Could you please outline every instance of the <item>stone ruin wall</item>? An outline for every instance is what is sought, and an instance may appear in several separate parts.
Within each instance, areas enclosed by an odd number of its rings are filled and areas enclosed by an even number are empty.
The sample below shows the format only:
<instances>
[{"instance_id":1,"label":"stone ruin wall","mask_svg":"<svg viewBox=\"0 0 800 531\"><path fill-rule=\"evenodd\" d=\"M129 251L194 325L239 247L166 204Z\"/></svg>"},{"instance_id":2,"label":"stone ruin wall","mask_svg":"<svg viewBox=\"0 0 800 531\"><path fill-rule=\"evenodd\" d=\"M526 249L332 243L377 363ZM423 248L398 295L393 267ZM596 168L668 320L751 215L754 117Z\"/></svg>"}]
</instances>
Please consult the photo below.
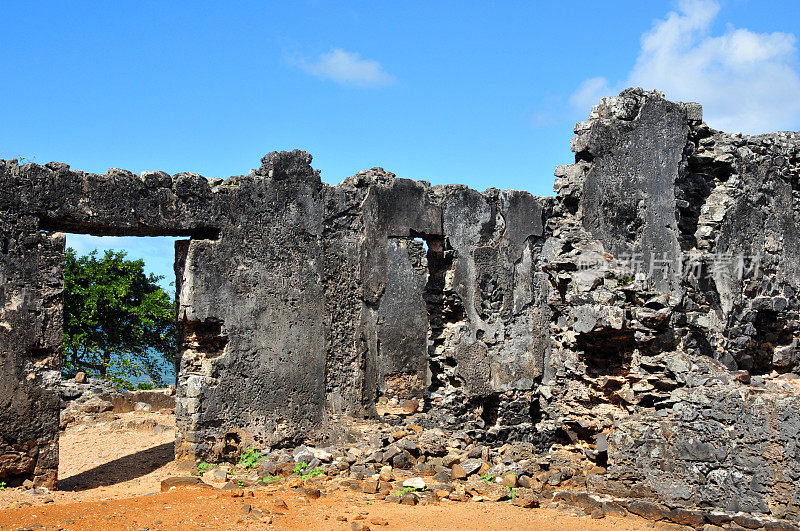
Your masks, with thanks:
<instances>
[{"instance_id":1,"label":"stone ruin wall","mask_svg":"<svg viewBox=\"0 0 800 531\"><path fill-rule=\"evenodd\" d=\"M800 139L796 132L754 136L724 134L706 126L700 105L668 102L660 93L632 89L602 101L574 131L575 164L556 168L556 197L490 189L482 193L459 185L438 186L399 178L379 168L363 171L335 186L322 183L306 152L269 153L258 170L222 181L191 174L110 170L105 176L73 171L64 163L0 165L0 480L55 484L57 467L59 354L61 345L64 233L185 236L175 248L180 330L176 454L180 459L231 460L244 448L329 440L346 435L348 419L379 416L390 423L403 418L492 443L527 441L544 456L564 451L608 468L608 473L585 478L592 491L660 500L675 506L721 508L800 518L800 368L799 265Z\"/></svg>"}]
</instances>

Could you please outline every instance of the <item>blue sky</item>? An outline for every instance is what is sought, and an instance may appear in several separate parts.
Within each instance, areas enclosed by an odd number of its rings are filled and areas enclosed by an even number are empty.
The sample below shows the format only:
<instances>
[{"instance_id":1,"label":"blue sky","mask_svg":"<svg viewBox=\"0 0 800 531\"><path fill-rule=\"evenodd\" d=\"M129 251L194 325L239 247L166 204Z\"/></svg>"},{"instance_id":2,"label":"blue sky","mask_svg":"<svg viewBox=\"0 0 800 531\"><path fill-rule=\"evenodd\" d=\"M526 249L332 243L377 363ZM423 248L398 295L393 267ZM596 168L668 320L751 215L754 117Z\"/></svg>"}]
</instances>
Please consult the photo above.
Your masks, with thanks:
<instances>
[{"instance_id":1,"label":"blue sky","mask_svg":"<svg viewBox=\"0 0 800 531\"><path fill-rule=\"evenodd\" d=\"M179 238L165 237L100 237L84 235L68 234L66 245L73 248L78 255L87 254L94 250L98 250L98 256L102 256L103 250L110 249L117 251L125 251L129 258L142 259L147 270L163 277L158 284L173 296L175 292L174 258L174 241Z\"/></svg>"},{"instance_id":2,"label":"blue sky","mask_svg":"<svg viewBox=\"0 0 800 531\"><path fill-rule=\"evenodd\" d=\"M42 2L5 0L0 7L4 25L0 45L6 80L0 86L0 158L26 157L40 163L59 159L78 169L102 173L109 167L143 170L192 171L213 178L245 173L268 151L298 148L311 152L324 180L335 183L363 168L381 166L401 176L440 183L463 183L479 189L490 187L525 189L539 195L551 195L554 165L572 162L569 144L574 122L584 119L593 103L633 83L664 90L671 99L702 102L711 127L749 132L800 128L800 83L795 35L800 34L800 3L793 1L756 2L749 0L662 2L326 2ZM172 256L171 240L141 240L125 245L132 255ZM101 240L82 239L83 247L110 247ZM171 265L153 267L158 273L171 275ZM70 237L70 244L77 247L82 237Z\"/></svg>"}]
</instances>

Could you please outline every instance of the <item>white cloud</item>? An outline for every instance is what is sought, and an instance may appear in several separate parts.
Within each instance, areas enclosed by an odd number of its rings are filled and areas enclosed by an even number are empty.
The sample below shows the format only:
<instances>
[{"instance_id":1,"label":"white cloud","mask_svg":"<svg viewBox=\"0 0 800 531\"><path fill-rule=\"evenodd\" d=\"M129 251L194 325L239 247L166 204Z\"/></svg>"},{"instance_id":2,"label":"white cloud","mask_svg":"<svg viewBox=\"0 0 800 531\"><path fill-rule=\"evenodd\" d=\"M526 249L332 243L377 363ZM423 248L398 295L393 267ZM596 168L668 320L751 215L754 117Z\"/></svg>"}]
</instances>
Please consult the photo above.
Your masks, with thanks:
<instances>
[{"instance_id":1,"label":"white cloud","mask_svg":"<svg viewBox=\"0 0 800 531\"><path fill-rule=\"evenodd\" d=\"M577 108L582 110L588 110L594 105L598 103L600 98L615 94L615 89L611 88L607 79L603 77L593 77L583 81L579 87L570 97L570 103Z\"/></svg>"},{"instance_id":2,"label":"white cloud","mask_svg":"<svg viewBox=\"0 0 800 531\"><path fill-rule=\"evenodd\" d=\"M386 72L378 61L367 59L362 59L359 54L345 51L341 49L335 49L328 53L322 53L315 62L309 62L304 59L300 59L296 62L306 72L323 79L330 79L340 84L365 88L386 85L394 82L395 78Z\"/></svg>"},{"instance_id":3,"label":"white cloud","mask_svg":"<svg viewBox=\"0 0 800 531\"><path fill-rule=\"evenodd\" d=\"M703 105L705 119L712 127L731 132L760 133L778 130L797 130L800 126L800 78L796 65L797 48L795 35L785 33L757 33L728 26L722 35L710 36L711 25L720 11L719 4L712 0L682 0L677 12L671 12L642 36L640 52L635 64L624 82L611 84L606 78L589 78L571 95L571 103L585 111L602 97L614 94L629 86L663 90L670 99L682 101L697 101Z\"/></svg>"}]
</instances>

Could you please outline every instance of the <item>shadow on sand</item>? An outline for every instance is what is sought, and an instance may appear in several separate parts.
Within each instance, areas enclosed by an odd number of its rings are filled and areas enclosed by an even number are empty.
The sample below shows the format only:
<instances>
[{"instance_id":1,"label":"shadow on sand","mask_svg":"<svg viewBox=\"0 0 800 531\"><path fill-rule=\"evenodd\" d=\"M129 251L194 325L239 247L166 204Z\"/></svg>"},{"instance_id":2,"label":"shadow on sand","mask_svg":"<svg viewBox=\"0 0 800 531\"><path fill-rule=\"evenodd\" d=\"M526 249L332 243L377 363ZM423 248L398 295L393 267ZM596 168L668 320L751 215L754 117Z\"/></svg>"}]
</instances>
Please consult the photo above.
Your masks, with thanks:
<instances>
[{"instance_id":1,"label":"shadow on sand","mask_svg":"<svg viewBox=\"0 0 800 531\"><path fill-rule=\"evenodd\" d=\"M58 489L62 491L78 491L125 482L148 474L174 460L174 443L170 442L116 459L59 481ZM87 441L87 445L91 445L91 441Z\"/></svg>"}]
</instances>

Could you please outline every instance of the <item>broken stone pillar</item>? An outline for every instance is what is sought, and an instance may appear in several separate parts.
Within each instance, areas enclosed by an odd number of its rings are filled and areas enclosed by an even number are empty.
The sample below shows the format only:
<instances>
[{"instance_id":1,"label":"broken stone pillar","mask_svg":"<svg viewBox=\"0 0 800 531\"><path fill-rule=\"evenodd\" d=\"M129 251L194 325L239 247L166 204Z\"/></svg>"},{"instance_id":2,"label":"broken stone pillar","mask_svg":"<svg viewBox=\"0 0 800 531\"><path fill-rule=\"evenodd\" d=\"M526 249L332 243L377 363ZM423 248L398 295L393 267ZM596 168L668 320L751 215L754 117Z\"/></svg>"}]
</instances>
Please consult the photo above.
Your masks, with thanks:
<instances>
[{"instance_id":1,"label":"broken stone pillar","mask_svg":"<svg viewBox=\"0 0 800 531\"><path fill-rule=\"evenodd\" d=\"M54 489L57 478L58 454L60 359L63 320L61 299L63 289L64 235L39 233L32 217L5 211L0 213L0 481L15 487L28 478L38 485Z\"/></svg>"},{"instance_id":2,"label":"broken stone pillar","mask_svg":"<svg viewBox=\"0 0 800 531\"><path fill-rule=\"evenodd\" d=\"M177 457L209 460L234 459L244 449L297 442L323 428L325 416L325 304L321 239L323 215L320 176L310 168L310 155L298 152L267 155L253 174L239 177L212 189L213 218L221 230L217 240L191 240L179 261L180 304L177 318L181 324L183 349L178 378L176 416L178 428Z\"/></svg>"}]
</instances>

